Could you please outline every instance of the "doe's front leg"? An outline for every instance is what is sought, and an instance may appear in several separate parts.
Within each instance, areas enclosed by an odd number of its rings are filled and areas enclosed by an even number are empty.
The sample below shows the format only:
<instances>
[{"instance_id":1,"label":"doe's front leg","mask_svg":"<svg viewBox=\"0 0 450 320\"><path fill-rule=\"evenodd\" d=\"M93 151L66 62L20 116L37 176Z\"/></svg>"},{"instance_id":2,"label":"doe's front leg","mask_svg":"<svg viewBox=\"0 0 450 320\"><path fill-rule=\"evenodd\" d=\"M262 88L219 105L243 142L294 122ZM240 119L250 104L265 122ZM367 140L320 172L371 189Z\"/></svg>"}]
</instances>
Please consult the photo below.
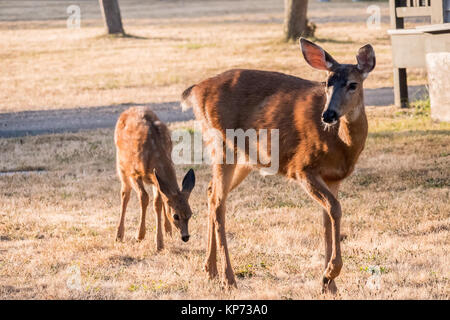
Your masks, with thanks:
<instances>
[{"instance_id":1,"label":"doe's front leg","mask_svg":"<svg viewBox=\"0 0 450 320\"><path fill-rule=\"evenodd\" d=\"M207 273L209 279L213 279L218 275L217 264L216 247L215 226L213 217L209 212L208 225L208 236L207 251L207 255L206 260L204 265L204 269ZM211 205L212 188L213 184L213 179L209 184L207 189L208 207L208 211L210 211Z\"/></svg>"},{"instance_id":2,"label":"doe's front leg","mask_svg":"<svg viewBox=\"0 0 450 320\"><path fill-rule=\"evenodd\" d=\"M324 210L323 216L325 247L325 268L322 280L322 291L325 293L337 293L337 288L334 280L339 274L343 266L340 246L340 226L342 213L340 204L337 197L338 184L331 184L327 185L319 175L306 174L305 176L301 178L302 185L310 196L320 204Z\"/></svg>"}]
</instances>

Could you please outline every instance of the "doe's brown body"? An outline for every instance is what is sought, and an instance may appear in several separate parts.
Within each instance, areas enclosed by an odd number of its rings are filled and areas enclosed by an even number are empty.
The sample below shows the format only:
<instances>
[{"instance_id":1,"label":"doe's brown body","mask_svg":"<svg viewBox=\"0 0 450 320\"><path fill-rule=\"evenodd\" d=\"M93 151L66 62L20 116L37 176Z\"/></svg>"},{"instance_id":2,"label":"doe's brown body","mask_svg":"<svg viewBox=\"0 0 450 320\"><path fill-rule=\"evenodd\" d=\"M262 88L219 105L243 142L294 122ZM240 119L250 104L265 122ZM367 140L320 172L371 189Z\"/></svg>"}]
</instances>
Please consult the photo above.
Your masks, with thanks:
<instances>
[{"instance_id":1,"label":"doe's brown body","mask_svg":"<svg viewBox=\"0 0 450 320\"><path fill-rule=\"evenodd\" d=\"M371 45L366 45L360 49L357 56L358 64L354 65L339 64L320 47L302 38L301 45L305 60L315 68L328 71L327 82L321 83L275 72L252 70L231 70L205 80L187 89L182 96L183 107L193 107L196 119L201 122L204 137L206 144L212 144L214 140L208 133L212 129L222 134L222 139L228 143L226 133L227 129L279 129L279 168L278 173L296 181L323 207L325 250L325 268L322 280L323 291L337 292L334 280L340 272L342 265L340 246L340 231L341 209L337 196L340 183L352 172L365 143L368 130L367 120L364 108L363 89L363 81L375 66L375 56ZM227 285L235 285L235 279L228 252L225 230L225 204L228 193L240 184L252 169L263 167L259 163L255 165L228 163L224 160L213 162L213 177L208 190L209 219L208 246L205 268L210 278L217 276L216 250L218 246L223 265L222 274ZM270 155L269 143L265 152ZM257 148L265 148L259 144Z\"/></svg>"}]
</instances>

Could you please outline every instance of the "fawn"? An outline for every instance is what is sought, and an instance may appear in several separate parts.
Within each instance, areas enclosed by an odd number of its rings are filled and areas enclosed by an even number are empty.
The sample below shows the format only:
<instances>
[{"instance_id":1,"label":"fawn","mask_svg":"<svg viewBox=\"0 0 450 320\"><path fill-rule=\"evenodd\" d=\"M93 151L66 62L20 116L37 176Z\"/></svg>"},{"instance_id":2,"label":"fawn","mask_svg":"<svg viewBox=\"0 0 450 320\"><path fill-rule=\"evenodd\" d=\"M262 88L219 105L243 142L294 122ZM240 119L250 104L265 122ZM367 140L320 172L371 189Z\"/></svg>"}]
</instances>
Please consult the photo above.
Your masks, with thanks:
<instances>
[{"instance_id":1,"label":"fawn","mask_svg":"<svg viewBox=\"0 0 450 320\"><path fill-rule=\"evenodd\" d=\"M121 183L121 213L116 236L116 241L122 241L124 236L124 226L125 214L132 187L137 192L141 208L141 215L139 229L137 236L138 241L143 240L146 232L145 224L146 212L149 202L149 197L143 184L151 184L153 191L153 206L156 216L156 242L157 250L163 249L163 237L161 225L162 216L164 216L164 224L166 233L171 234L173 224L180 232L181 238L185 243L189 240L188 223L192 213L188 200L191 192L195 185L195 174L191 168L183 179L181 191L178 187L174 165L171 159L172 145L170 131L148 107L132 107L122 113L117 122L115 129L116 160L117 170Z\"/></svg>"},{"instance_id":2,"label":"fawn","mask_svg":"<svg viewBox=\"0 0 450 320\"><path fill-rule=\"evenodd\" d=\"M300 42L303 55L308 64L314 68L327 71L327 82L317 82L275 72L252 70L231 70L205 80L186 89L182 95L182 108L193 108L196 119L201 122L205 143L211 147L212 159L217 150L211 146L215 140L209 133L212 129L222 134L220 148L227 148L230 142L234 146L232 152L248 154L248 150L238 150L233 141L227 141L226 131L232 129L279 129L279 168L277 173L295 181L323 208L323 217L325 248L325 266L321 283L323 291L335 293L337 289L334 280L340 273L342 266L340 239L341 206L338 200L338 189L343 180L350 175L364 147L368 131L368 125L364 107L363 82L376 65L375 52L370 44L360 48L357 57L357 64L340 64L319 46L302 38ZM218 246L223 266L221 274L226 285L236 286L235 278L229 257L225 231L225 206L227 195L243 181L252 169L261 169L264 165L227 163L225 158L217 159L213 163L213 177L208 190L209 223L207 256L205 268L210 278L217 276L216 250ZM259 144L258 148L266 148L265 153L270 154L270 147Z\"/></svg>"}]
</instances>

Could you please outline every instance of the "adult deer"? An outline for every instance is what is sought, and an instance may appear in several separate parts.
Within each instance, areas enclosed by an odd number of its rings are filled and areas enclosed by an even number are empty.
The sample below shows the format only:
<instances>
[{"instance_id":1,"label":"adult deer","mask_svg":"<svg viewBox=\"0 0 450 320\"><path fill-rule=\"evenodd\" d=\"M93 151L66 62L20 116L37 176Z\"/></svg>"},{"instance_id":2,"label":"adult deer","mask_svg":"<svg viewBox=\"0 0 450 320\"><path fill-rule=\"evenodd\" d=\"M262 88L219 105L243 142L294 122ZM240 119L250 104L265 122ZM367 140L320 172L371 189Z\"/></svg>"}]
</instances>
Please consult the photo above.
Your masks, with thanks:
<instances>
[{"instance_id":1,"label":"adult deer","mask_svg":"<svg viewBox=\"0 0 450 320\"><path fill-rule=\"evenodd\" d=\"M208 79L185 90L182 96L182 105L186 108L193 107L196 119L201 121L205 142L210 145L214 139L207 133L212 129L221 133L223 139L229 144L225 135L226 129L279 129L279 166L278 173L298 182L314 200L322 206L325 244L325 269L322 280L323 291L335 293L337 289L334 281L342 267L340 240L341 207L337 197L339 186L344 179L350 175L365 144L368 131L368 126L364 107L363 82L376 65L374 49L369 44L358 50L356 65L340 64L319 46L304 39L300 39L301 47L305 60L314 68L329 72L325 83L311 81L280 73L254 70L231 70ZM216 249L218 245L223 264L222 277L227 286L236 286L235 279L228 252L225 230L225 202L230 191L237 187L254 168L261 168L260 164L252 165L232 164L216 160L213 164L213 177L208 191L209 219L208 250L205 269L211 278L217 275Z\"/></svg>"},{"instance_id":2,"label":"adult deer","mask_svg":"<svg viewBox=\"0 0 450 320\"><path fill-rule=\"evenodd\" d=\"M141 214L139 230L136 238L140 241L144 239L146 231L145 224L146 212L149 202L149 197L144 187L145 183L152 184L153 190L153 206L156 216L156 242L157 250L163 249L163 240L161 216L164 216L165 231L170 234L172 230L172 224L181 232L181 239L185 242L189 241L188 222L192 214L188 201L191 192L195 184L195 174L191 168L185 176L182 183L182 189L180 190L177 183L175 169L171 159L172 145L170 131L149 108L141 107L133 107L123 112L118 119L115 130L115 140L117 155L117 170L121 183L121 213L116 236L116 241L122 241L124 236L124 223L126 210L132 187L138 195L141 208Z\"/></svg>"}]
</instances>

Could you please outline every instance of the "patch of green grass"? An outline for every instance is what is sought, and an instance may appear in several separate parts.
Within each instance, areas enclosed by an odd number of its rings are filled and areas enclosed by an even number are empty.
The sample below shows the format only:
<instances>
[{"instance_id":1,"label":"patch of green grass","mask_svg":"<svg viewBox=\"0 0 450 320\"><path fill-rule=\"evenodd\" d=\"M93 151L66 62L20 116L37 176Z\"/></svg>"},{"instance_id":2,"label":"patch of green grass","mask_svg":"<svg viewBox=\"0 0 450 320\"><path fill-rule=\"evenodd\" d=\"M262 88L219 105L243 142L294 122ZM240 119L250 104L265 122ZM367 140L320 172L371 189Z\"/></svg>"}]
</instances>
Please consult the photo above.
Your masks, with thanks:
<instances>
[{"instance_id":1,"label":"patch of green grass","mask_svg":"<svg viewBox=\"0 0 450 320\"><path fill-rule=\"evenodd\" d=\"M381 266L368 266L364 267L360 267L360 271L365 272L367 272L371 274L379 274L379 275L388 273L389 270L385 267Z\"/></svg>"},{"instance_id":2,"label":"patch of green grass","mask_svg":"<svg viewBox=\"0 0 450 320\"><path fill-rule=\"evenodd\" d=\"M419 100L417 100L412 103L412 107L414 111L414 115L419 117L423 116L424 117L430 117L431 111L430 98L428 95Z\"/></svg>"},{"instance_id":3,"label":"patch of green grass","mask_svg":"<svg viewBox=\"0 0 450 320\"><path fill-rule=\"evenodd\" d=\"M239 278L250 278L255 276L257 270L264 271L266 276L271 276L268 272L268 266L266 262L262 261L261 261L257 263L252 263L239 266L235 274Z\"/></svg>"},{"instance_id":4,"label":"patch of green grass","mask_svg":"<svg viewBox=\"0 0 450 320\"><path fill-rule=\"evenodd\" d=\"M247 265L240 266L236 272L237 273L235 273L238 278L249 278L254 276L255 274L255 266L252 264L245 264Z\"/></svg>"},{"instance_id":5,"label":"patch of green grass","mask_svg":"<svg viewBox=\"0 0 450 320\"><path fill-rule=\"evenodd\" d=\"M382 138L389 137L407 132L411 135L414 135L422 133L428 134L434 132L441 132L445 134L450 134L450 123L446 122L435 122L431 120L430 113L430 105L429 98L425 98L422 100L418 100L413 103L410 108L401 110L393 109L388 112L382 117L379 117L372 119L369 114L369 137L376 138Z\"/></svg>"},{"instance_id":6,"label":"patch of green grass","mask_svg":"<svg viewBox=\"0 0 450 320\"><path fill-rule=\"evenodd\" d=\"M421 118L430 118L431 112L430 98L428 94L421 97L421 98L410 103L410 107L396 112L395 113L396 116L411 116Z\"/></svg>"}]
</instances>

